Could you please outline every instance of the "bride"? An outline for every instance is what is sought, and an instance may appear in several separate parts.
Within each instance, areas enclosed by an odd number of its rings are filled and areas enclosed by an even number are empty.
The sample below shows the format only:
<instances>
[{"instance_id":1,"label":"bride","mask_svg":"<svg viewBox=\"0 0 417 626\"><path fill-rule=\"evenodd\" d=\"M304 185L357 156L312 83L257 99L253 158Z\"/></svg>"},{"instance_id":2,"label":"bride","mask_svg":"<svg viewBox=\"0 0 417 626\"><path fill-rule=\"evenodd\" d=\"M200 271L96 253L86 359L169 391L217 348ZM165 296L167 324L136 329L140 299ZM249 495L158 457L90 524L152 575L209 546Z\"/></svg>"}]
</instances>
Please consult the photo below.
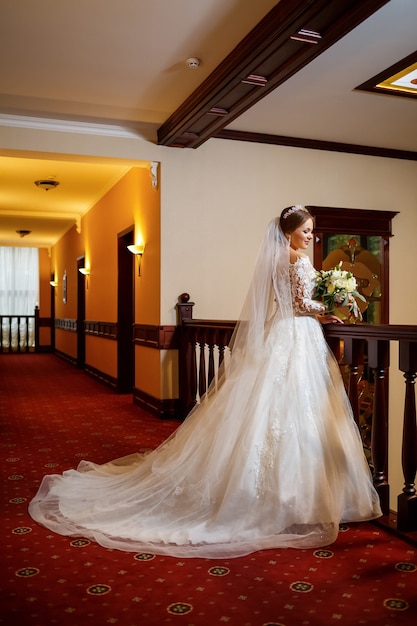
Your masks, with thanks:
<instances>
[{"instance_id":1,"label":"bride","mask_svg":"<svg viewBox=\"0 0 417 626\"><path fill-rule=\"evenodd\" d=\"M324 305L312 299L315 271L304 252L313 237L313 218L305 207L296 205L287 208L269 224L257 260L253 277L231 345L232 354L228 367L221 371L215 390L211 388L172 436L148 455L131 455L103 465L82 461L76 469L44 477L38 492L29 505L30 515L39 523L60 534L89 538L108 548L184 557L228 558L241 556L258 550L282 547L309 548L327 545L336 540L340 523L374 519L382 514L338 366L326 343L320 323L336 322L337 318L327 315Z\"/></svg>"}]
</instances>

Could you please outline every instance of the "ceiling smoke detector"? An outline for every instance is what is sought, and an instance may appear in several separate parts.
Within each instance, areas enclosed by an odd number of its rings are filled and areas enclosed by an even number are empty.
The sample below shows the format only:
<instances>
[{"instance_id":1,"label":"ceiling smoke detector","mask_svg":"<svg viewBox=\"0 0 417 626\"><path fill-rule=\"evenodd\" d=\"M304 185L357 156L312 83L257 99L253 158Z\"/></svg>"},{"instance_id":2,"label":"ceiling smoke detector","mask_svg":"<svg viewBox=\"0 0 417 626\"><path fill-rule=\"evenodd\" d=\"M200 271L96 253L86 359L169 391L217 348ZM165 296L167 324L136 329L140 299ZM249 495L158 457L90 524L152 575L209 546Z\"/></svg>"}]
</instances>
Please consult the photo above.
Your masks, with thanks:
<instances>
[{"instance_id":1,"label":"ceiling smoke detector","mask_svg":"<svg viewBox=\"0 0 417 626\"><path fill-rule=\"evenodd\" d=\"M45 191L49 191L51 189L55 189L59 184L59 182L55 180L51 179L42 179L34 181L34 184L38 187L45 190Z\"/></svg>"},{"instance_id":2,"label":"ceiling smoke detector","mask_svg":"<svg viewBox=\"0 0 417 626\"><path fill-rule=\"evenodd\" d=\"M201 62L200 59L193 57L186 59L186 64L188 68L193 69L195 69L199 67Z\"/></svg>"}]
</instances>

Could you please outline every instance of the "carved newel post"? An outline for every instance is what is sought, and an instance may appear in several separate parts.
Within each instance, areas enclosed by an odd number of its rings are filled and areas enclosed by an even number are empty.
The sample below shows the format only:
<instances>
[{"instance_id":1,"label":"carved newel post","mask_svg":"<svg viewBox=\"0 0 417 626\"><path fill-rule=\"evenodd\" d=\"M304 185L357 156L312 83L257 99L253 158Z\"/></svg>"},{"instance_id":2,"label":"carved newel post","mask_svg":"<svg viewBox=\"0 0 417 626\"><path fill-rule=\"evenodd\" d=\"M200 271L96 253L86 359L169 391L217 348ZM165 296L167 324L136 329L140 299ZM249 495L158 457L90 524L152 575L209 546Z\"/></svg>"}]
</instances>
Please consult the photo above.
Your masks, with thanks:
<instances>
[{"instance_id":1,"label":"carved newel post","mask_svg":"<svg viewBox=\"0 0 417 626\"><path fill-rule=\"evenodd\" d=\"M195 404L195 397L192 392L196 387L196 370L192 360L196 358L193 346L184 330L185 325L188 320L192 320L194 302L190 302L190 297L188 293L184 293L179 296L177 305L177 322L180 329L179 368L179 388L180 410L180 416L183 420Z\"/></svg>"}]
</instances>

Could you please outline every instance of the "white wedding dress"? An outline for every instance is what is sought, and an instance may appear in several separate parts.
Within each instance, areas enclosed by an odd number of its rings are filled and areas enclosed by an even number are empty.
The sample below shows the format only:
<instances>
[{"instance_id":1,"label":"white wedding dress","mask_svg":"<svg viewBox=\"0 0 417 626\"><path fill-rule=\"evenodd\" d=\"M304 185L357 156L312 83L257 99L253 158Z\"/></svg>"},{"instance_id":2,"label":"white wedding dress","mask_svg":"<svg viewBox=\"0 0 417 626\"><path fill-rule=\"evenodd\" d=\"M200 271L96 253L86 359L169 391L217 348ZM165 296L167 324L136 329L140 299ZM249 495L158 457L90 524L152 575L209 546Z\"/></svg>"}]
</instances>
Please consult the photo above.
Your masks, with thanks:
<instances>
[{"instance_id":1,"label":"white wedding dress","mask_svg":"<svg viewBox=\"0 0 417 626\"><path fill-rule=\"evenodd\" d=\"M185 557L237 557L257 550L281 547L308 548L328 545L336 539L340 523L373 519L381 515L377 493L374 489L360 438L344 388L338 365L328 347L320 324L314 317L323 307L311 298L315 270L306 256L289 267L293 315L285 320L276 315L267 322L262 353L255 361L255 366L235 364L216 393L209 394L167 441L147 456L135 455L103 465L82 461L77 469L44 478L37 495L30 504L30 514L39 523L60 534L89 538L108 548Z\"/></svg>"}]
</instances>

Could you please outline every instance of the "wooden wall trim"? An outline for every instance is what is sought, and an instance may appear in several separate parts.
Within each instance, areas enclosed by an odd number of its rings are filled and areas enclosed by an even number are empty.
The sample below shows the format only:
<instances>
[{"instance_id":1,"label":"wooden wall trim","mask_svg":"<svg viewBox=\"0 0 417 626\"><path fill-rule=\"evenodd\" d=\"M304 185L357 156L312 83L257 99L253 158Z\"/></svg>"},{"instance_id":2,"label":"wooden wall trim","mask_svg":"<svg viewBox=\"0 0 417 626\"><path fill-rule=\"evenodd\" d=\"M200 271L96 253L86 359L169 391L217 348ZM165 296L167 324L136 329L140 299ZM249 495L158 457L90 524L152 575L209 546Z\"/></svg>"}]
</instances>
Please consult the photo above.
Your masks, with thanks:
<instances>
[{"instance_id":1,"label":"wooden wall trim","mask_svg":"<svg viewBox=\"0 0 417 626\"><path fill-rule=\"evenodd\" d=\"M38 326L43 328L47 327L51 328L52 326L52 318L48 317L39 317L38 320Z\"/></svg>"},{"instance_id":2,"label":"wooden wall trim","mask_svg":"<svg viewBox=\"0 0 417 626\"><path fill-rule=\"evenodd\" d=\"M312 139L260 133L230 130L224 129L214 135L217 138L229 140L250 142L264 144L319 150L374 156L386 158L392 158L415 161L417 160L417 152L413 151L400 150L346 143L316 140Z\"/></svg>"},{"instance_id":3,"label":"wooden wall trim","mask_svg":"<svg viewBox=\"0 0 417 626\"><path fill-rule=\"evenodd\" d=\"M178 349L179 345L179 330L177 326L165 325L161 326L141 324L134 324L134 341L135 345L140 345L160 350L167 349Z\"/></svg>"},{"instance_id":4,"label":"wooden wall trim","mask_svg":"<svg viewBox=\"0 0 417 626\"><path fill-rule=\"evenodd\" d=\"M92 335L107 339L117 340L117 322L90 321L86 320L88 321L84 321L84 329L86 335Z\"/></svg>"},{"instance_id":5,"label":"wooden wall trim","mask_svg":"<svg viewBox=\"0 0 417 626\"><path fill-rule=\"evenodd\" d=\"M68 362L75 367L77 366L77 362L76 358L72 357L72 356L57 349L55 349L52 353L59 357Z\"/></svg>"},{"instance_id":6,"label":"wooden wall trim","mask_svg":"<svg viewBox=\"0 0 417 626\"><path fill-rule=\"evenodd\" d=\"M85 363L84 367L84 371L95 379L109 387L117 391L118 382L117 384L117 379Z\"/></svg>"},{"instance_id":7,"label":"wooden wall trim","mask_svg":"<svg viewBox=\"0 0 417 626\"><path fill-rule=\"evenodd\" d=\"M133 402L138 406L158 417L162 419L179 419L179 399L159 399L150 395L143 391L135 388L133 392Z\"/></svg>"},{"instance_id":8,"label":"wooden wall trim","mask_svg":"<svg viewBox=\"0 0 417 626\"><path fill-rule=\"evenodd\" d=\"M66 331L73 332L77 332L77 320L75 319L63 318L56 318L55 321L55 329L65 330Z\"/></svg>"},{"instance_id":9,"label":"wooden wall trim","mask_svg":"<svg viewBox=\"0 0 417 626\"><path fill-rule=\"evenodd\" d=\"M160 326L156 325L135 324L133 330L133 339L135 344L161 350L164 349L178 349L179 345L179 330L177 326L173 325L164 325ZM116 322L110 322L85 320L84 325L85 335L95 336L106 339L117 340L118 335ZM71 332L77 332L77 320L73 319L59 318L55 319L55 328Z\"/></svg>"}]
</instances>

